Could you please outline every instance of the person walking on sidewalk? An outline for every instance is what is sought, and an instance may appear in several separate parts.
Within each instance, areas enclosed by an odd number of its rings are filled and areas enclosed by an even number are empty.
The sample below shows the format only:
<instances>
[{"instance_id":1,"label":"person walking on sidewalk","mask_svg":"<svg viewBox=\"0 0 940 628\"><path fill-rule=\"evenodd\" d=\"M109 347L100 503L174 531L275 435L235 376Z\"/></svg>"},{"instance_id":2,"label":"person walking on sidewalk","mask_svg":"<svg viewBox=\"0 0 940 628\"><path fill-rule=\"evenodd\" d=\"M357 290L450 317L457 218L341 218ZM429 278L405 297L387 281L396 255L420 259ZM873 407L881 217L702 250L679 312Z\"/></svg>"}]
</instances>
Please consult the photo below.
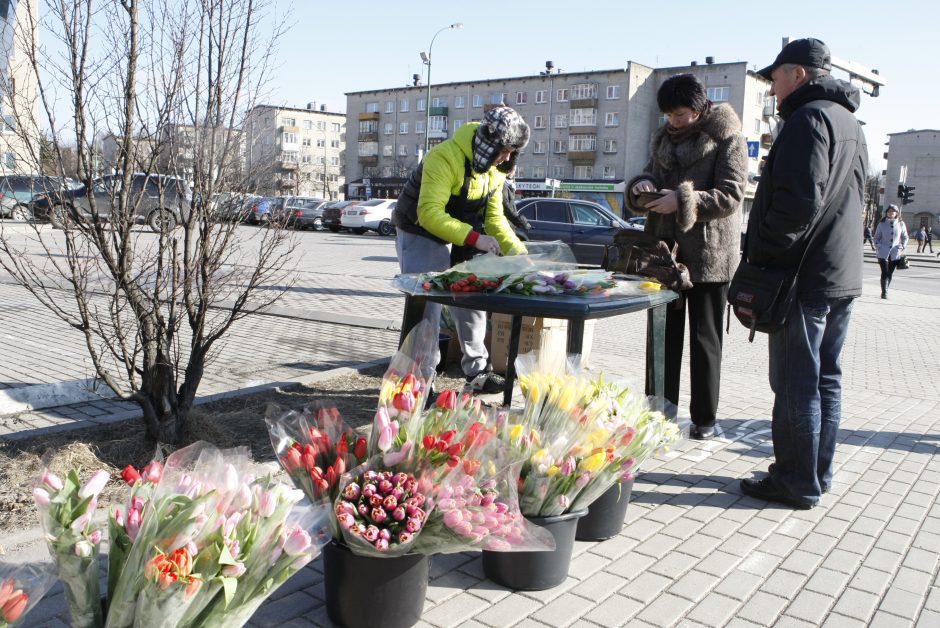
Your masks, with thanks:
<instances>
[{"instance_id":1,"label":"person walking on sidewalk","mask_svg":"<svg viewBox=\"0 0 940 628\"><path fill-rule=\"evenodd\" d=\"M872 231L870 225L866 224L864 228L864 234L863 247L866 242L870 245L872 250L875 251L875 246L873 240L873 236Z\"/></svg>"},{"instance_id":2,"label":"person walking on sidewalk","mask_svg":"<svg viewBox=\"0 0 940 628\"><path fill-rule=\"evenodd\" d=\"M510 107L501 106L488 110L481 121L463 125L447 140L434 147L411 173L402 190L391 219L397 229L396 250L402 273L418 273L447 270L452 264L452 246L457 260L463 261L478 253L523 254L527 251L504 216L502 189L506 175L515 165L519 152L528 142L530 131L522 117ZM486 317L483 311L451 307L462 353L461 366L471 389L477 392L491 393L501 391L505 385L505 378L493 372L485 345ZM441 304L428 303L423 316L437 333L440 325Z\"/></svg>"},{"instance_id":3,"label":"person walking on sidewalk","mask_svg":"<svg viewBox=\"0 0 940 628\"><path fill-rule=\"evenodd\" d=\"M916 253L920 253L926 249L925 242L926 244L926 227L922 227L915 233L915 237L917 244L917 248Z\"/></svg>"},{"instance_id":4,"label":"person walking on sidewalk","mask_svg":"<svg viewBox=\"0 0 940 628\"><path fill-rule=\"evenodd\" d=\"M677 259L688 267L693 287L679 292L679 300L667 308L665 351L665 399L674 404L678 403L686 318L688 314L690 361L690 438L704 440L714 436L719 398L723 337L723 315L729 283L740 258L741 209L748 171L746 142L741 132L741 122L729 104L709 102L705 86L692 74L679 74L664 81L657 94L657 103L668 122L653 133L650 144L650 158L643 172L628 183L627 205L636 214L648 214L645 230L672 245L678 243ZM638 203L638 193L658 190L666 195L645 205Z\"/></svg>"},{"instance_id":5,"label":"person walking on sidewalk","mask_svg":"<svg viewBox=\"0 0 940 628\"><path fill-rule=\"evenodd\" d=\"M862 292L862 252L854 240L861 231L868 157L864 134L854 114L861 100L858 88L830 76L831 58L827 45L815 38L791 41L760 74L771 81L770 95L776 96L778 112L784 122L765 163L748 220L746 257L751 264L777 269L799 269L796 299L782 328L769 334L769 380L773 391L772 438L775 461L764 479L742 479L741 488L746 495L800 509L813 508L831 485L834 453L841 416L841 354L854 301ZM807 242L806 235L811 226L815 229Z\"/></svg>"},{"instance_id":6,"label":"person walking on sidewalk","mask_svg":"<svg viewBox=\"0 0 940 628\"><path fill-rule=\"evenodd\" d=\"M881 271L881 299L887 299L887 290L892 280L894 271L897 267L903 251L907 244L909 239L905 223L901 218L899 208L892 204L885 210L885 215L877 226L874 239L877 249L876 253Z\"/></svg>"},{"instance_id":7,"label":"person walking on sidewalk","mask_svg":"<svg viewBox=\"0 0 940 628\"><path fill-rule=\"evenodd\" d=\"M931 253L933 253L932 246L932 227L925 227L925 246L923 252L927 252L927 248L929 248Z\"/></svg>"}]
</instances>

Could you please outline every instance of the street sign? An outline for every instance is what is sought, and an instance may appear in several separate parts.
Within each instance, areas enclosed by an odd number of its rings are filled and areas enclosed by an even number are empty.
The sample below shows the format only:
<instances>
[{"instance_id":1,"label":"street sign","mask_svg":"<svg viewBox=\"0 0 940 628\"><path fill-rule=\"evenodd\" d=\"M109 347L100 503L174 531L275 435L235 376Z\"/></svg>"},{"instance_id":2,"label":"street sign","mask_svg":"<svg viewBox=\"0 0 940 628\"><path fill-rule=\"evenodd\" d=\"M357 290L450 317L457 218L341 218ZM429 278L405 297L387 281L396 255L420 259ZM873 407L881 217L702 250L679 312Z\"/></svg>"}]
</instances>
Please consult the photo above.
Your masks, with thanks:
<instances>
[{"instance_id":1,"label":"street sign","mask_svg":"<svg viewBox=\"0 0 940 628\"><path fill-rule=\"evenodd\" d=\"M759 155L759 151L760 141L747 141L748 156L752 158L757 158Z\"/></svg>"}]
</instances>

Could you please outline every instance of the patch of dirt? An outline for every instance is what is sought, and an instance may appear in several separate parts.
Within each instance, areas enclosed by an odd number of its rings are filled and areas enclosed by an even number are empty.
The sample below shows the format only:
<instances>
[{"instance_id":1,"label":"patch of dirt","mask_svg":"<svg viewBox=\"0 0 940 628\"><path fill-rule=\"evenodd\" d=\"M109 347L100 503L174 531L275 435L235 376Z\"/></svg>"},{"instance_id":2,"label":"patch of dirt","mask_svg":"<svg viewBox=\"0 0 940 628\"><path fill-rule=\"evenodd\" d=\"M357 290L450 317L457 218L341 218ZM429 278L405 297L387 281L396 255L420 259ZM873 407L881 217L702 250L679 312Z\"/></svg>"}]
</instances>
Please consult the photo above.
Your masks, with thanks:
<instances>
[{"instance_id":1,"label":"patch of dirt","mask_svg":"<svg viewBox=\"0 0 940 628\"><path fill-rule=\"evenodd\" d=\"M158 453L158 445L144 439L142 422L137 418L97 427L49 434L22 440L0 442L0 534L36 527L39 523L32 498L32 487L46 457L53 472L62 474L75 467L83 479L100 468L111 472L112 479L99 500L103 507L124 496L120 472L128 463L140 468ZM256 462L274 461L274 454L263 419L270 404L298 411L313 401L333 402L349 426L366 432L372 423L385 366L376 368L334 378L310 385L302 385L225 399L198 406L193 410L190 430L182 445L202 440L210 442L222 449L238 446L248 446ZM452 388L460 391L464 382L458 370L436 378L436 389ZM159 446L164 456L172 452L172 448Z\"/></svg>"}]
</instances>

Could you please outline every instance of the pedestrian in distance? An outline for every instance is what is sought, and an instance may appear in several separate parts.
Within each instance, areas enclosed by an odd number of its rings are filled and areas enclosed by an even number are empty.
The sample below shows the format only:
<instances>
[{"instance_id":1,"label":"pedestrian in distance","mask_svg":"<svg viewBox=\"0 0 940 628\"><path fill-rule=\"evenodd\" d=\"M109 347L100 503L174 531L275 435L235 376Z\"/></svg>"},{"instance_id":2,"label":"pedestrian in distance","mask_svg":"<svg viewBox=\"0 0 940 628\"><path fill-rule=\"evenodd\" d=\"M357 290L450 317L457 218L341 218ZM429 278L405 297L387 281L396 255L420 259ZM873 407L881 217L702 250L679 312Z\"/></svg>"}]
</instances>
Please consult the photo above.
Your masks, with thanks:
<instances>
[{"instance_id":1,"label":"pedestrian in distance","mask_svg":"<svg viewBox=\"0 0 940 628\"><path fill-rule=\"evenodd\" d=\"M899 208L892 204L885 210L885 215L877 226L874 239L877 249L876 254L881 271L881 299L888 299L888 291L893 275L909 239L905 224L901 217Z\"/></svg>"},{"instance_id":2,"label":"pedestrian in distance","mask_svg":"<svg viewBox=\"0 0 940 628\"><path fill-rule=\"evenodd\" d=\"M693 74L679 74L664 81L657 94L657 103L668 122L652 133L649 160L643 172L628 182L627 205L634 214L648 215L644 230L672 246L678 244L677 260L687 266L693 287L680 292L679 300L667 308L666 321L664 397L673 404L678 404L681 368L686 321L688 315L690 359L690 437L702 440L714 437L719 398L723 335L723 317L729 283L740 258L741 209L748 171L747 147L739 119L729 104L709 102L704 85ZM645 204L639 202L639 193L655 191L663 193L661 197Z\"/></svg>"},{"instance_id":3,"label":"pedestrian in distance","mask_svg":"<svg viewBox=\"0 0 940 628\"><path fill-rule=\"evenodd\" d=\"M925 246L923 252L927 252L927 248L929 248L930 252L933 253L932 244L932 227L925 227Z\"/></svg>"},{"instance_id":4,"label":"pedestrian in distance","mask_svg":"<svg viewBox=\"0 0 940 628\"><path fill-rule=\"evenodd\" d=\"M866 224L864 228L864 236L863 247L865 243L870 244L872 250L875 251L875 246L873 240L873 234L870 225Z\"/></svg>"},{"instance_id":5,"label":"pedestrian in distance","mask_svg":"<svg viewBox=\"0 0 940 628\"><path fill-rule=\"evenodd\" d=\"M452 265L452 260L463 261L476 254L489 253L508 255L523 254L527 251L506 219L503 209L503 187L506 176L514 167L520 150L528 143L530 128L516 111L501 105L488 111L481 121L463 125L448 139L431 149L420 164L413 170L403 187L391 219L397 229L396 247L401 273L420 273L445 270ZM505 387L505 379L494 372L484 343L486 317L483 311L451 307L462 355L461 366L470 387L475 392L492 393L500 391ZM440 327L441 304L427 303L424 315L436 333Z\"/></svg>"},{"instance_id":6,"label":"pedestrian in distance","mask_svg":"<svg viewBox=\"0 0 940 628\"><path fill-rule=\"evenodd\" d=\"M742 493L758 499L777 502L799 509L813 508L830 488L833 474L833 460L841 414L841 354L855 298L862 293L862 253L855 240L862 227L865 185L868 169L867 148L860 124L854 116L860 102L860 91L850 83L832 78L830 49L816 38L792 40L760 74L771 81L770 95L775 96L783 127L771 148L756 191L748 222L746 259L753 265L796 272L797 296L782 328L768 334L769 378L774 400L771 423L774 459L765 478L741 480Z\"/></svg>"},{"instance_id":7,"label":"pedestrian in distance","mask_svg":"<svg viewBox=\"0 0 940 628\"><path fill-rule=\"evenodd\" d=\"M917 244L917 248L916 253L920 253L926 249L926 227L922 227L915 233L915 237Z\"/></svg>"}]
</instances>

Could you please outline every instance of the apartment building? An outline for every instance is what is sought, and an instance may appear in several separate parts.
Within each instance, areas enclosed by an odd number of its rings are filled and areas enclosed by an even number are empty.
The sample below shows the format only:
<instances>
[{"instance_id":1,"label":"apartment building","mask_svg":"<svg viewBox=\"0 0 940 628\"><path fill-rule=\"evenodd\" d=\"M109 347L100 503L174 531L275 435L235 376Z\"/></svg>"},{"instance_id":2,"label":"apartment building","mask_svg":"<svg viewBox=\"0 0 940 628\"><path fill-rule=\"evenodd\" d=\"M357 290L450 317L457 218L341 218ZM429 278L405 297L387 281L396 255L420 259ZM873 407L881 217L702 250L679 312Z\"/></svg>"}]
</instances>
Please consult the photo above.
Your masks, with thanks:
<instances>
[{"instance_id":1,"label":"apartment building","mask_svg":"<svg viewBox=\"0 0 940 628\"><path fill-rule=\"evenodd\" d=\"M342 158L345 150L346 114L330 112L322 105L318 108L315 103L309 103L306 108L281 107L270 105L257 105L249 112L243 129L245 137L245 159L252 187L262 194L312 196L331 199L341 198L345 190L344 164Z\"/></svg>"},{"instance_id":2,"label":"apartment building","mask_svg":"<svg viewBox=\"0 0 940 628\"><path fill-rule=\"evenodd\" d=\"M707 86L710 99L730 104L741 117L751 159L751 174L757 176L761 157L765 156L772 140L769 120L774 112L768 82L747 68L746 62L712 63L710 57L704 64L656 69L631 62L621 69L580 72L556 72L517 77L432 85L430 103L425 85L347 93L347 117L350 121L348 144L357 148L346 154L347 198L397 197L408 173L423 157L426 134L431 147L449 137L464 123L480 120L487 109L502 103L516 108L532 128L531 140L518 161L517 188L525 196L553 194L597 201L622 214L625 183L642 171L648 159L650 133L665 121L656 104L656 91L666 78L686 71L694 74ZM748 185L746 211L756 186L752 177Z\"/></svg>"},{"instance_id":3,"label":"apartment building","mask_svg":"<svg viewBox=\"0 0 940 628\"><path fill-rule=\"evenodd\" d=\"M36 2L12 2L8 0L0 0L0 174L38 174L40 168L38 143L39 135L37 89L37 81L26 52L36 37L37 11Z\"/></svg>"},{"instance_id":4,"label":"apartment building","mask_svg":"<svg viewBox=\"0 0 940 628\"><path fill-rule=\"evenodd\" d=\"M902 215L911 234L924 225L936 231L940 224L940 130L911 130L889 134L888 151L885 155L887 166L885 173L884 204L902 204L897 194L898 185L902 183L902 171L904 174L904 185L915 187L913 202L902 207Z\"/></svg>"}]
</instances>

